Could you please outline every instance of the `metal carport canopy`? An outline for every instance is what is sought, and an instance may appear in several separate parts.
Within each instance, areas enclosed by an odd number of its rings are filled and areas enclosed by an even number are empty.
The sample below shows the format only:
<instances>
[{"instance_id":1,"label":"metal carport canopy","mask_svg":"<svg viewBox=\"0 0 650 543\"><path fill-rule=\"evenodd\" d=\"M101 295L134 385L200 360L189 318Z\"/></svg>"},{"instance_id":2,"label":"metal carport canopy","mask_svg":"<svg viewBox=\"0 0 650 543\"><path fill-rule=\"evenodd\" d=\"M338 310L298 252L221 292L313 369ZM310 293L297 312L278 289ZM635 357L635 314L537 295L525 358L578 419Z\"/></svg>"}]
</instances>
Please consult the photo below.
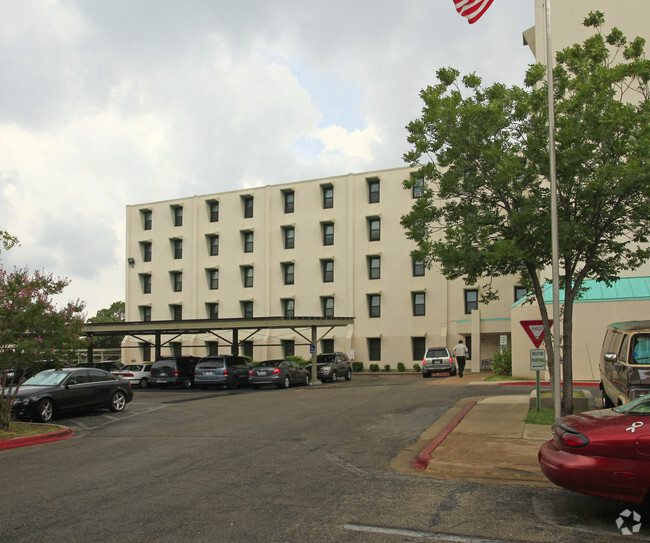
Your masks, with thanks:
<instances>
[{"instance_id":1,"label":"metal carport canopy","mask_svg":"<svg viewBox=\"0 0 650 543\"><path fill-rule=\"evenodd\" d=\"M351 325L354 321L353 317L257 317L253 318L201 319L101 323L86 323L82 329L84 334L90 337L95 336L115 336L119 335L142 336L155 335L155 356L159 359L161 352L161 336L172 334L182 335L188 334L213 333L220 330L231 330L233 334L232 345L233 354L238 354L238 330L286 329L290 329L299 334L313 345L317 344L317 328L322 327L337 327ZM312 337L308 338L297 330L297 328L310 328ZM88 350L88 359L92 361L93 351L93 345L91 340ZM316 354L312 353L312 363L315 364Z\"/></svg>"}]
</instances>

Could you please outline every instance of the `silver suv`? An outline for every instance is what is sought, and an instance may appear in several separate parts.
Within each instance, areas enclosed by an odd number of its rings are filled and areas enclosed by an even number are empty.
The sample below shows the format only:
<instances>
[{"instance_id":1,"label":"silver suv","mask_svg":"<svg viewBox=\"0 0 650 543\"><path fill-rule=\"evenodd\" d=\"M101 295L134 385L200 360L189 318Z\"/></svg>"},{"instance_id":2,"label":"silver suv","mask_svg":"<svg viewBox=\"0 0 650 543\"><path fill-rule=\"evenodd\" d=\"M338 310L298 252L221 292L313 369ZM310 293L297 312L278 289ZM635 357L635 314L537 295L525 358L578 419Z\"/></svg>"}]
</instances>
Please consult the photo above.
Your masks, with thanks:
<instances>
[{"instance_id":1,"label":"silver suv","mask_svg":"<svg viewBox=\"0 0 650 543\"><path fill-rule=\"evenodd\" d=\"M429 347L426 352L423 359L422 372L423 379L424 378L430 377L432 373L448 373L452 376L456 376L457 372L456 362L449 350L445 347Z\"/></svg>"}]
</instances>

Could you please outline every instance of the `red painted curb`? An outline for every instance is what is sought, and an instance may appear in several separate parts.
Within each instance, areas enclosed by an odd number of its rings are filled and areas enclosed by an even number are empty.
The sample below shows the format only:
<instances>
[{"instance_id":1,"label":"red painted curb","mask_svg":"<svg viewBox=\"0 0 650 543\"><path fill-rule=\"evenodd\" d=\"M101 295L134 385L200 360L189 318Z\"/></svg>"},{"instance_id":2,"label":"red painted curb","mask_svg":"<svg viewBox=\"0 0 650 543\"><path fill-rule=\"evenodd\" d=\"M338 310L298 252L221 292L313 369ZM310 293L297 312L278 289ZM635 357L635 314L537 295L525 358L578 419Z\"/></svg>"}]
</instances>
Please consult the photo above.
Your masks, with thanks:
<instances>
[{"instance_id":1,"label":"red painted curb","mask_svg":"<svg viewBox=\"0 0 650 543\"><path fill-rule=\"evenodd\" d=\"M2 440L0 440L0 450L3 450L57 441L72 437L73 433L71 429L67 428L58 431L49 433L32 436Z\"/></svg>"},{"instance_id":2,"label":"red painted curb","mask_svg":"<svg viewBox=\"0 0 650 543\"><path fill-rule=\"evenodd\" d=\"M470 402L461 412L459 412L456 416L430 444L421 451L411 463L411 466L415 469L421 470L425 469L432 458L431 454L442 442L460 422L475 405L478 400Z\"/></svg>"},{"instance_id":3,"label":"red painted curb","mask_svg":"<svg viewBox=\"0 0 650 543\"><path fill-rule=\"evenodd\" d=\"M532 386L536 385L536 381L520 381L509 381L497 383L502 386L511 385L519 385ZM573 382L573 386L584 387L597 387L601 384L598 382ZM546 386L550 386L550 382L546 381L541 381L539 385Z\"/></svg>"}]
</instances>

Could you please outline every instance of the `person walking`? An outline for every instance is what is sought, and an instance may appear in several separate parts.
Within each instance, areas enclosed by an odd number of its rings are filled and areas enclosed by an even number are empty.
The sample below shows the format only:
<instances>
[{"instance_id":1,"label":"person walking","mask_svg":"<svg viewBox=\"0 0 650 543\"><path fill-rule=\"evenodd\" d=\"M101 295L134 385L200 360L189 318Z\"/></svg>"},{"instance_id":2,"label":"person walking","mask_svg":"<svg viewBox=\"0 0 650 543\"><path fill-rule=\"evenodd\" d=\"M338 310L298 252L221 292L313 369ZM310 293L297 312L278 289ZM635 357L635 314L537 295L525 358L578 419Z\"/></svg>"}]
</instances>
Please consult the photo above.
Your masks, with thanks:
<instances>
[{"instance_id":1,"label":"person walking","mask_svg":"<svg viewBox=\"0 0 650 543\"><path fill-rule=\"evenodd\" d=\"M458 366L458 372L461 379L464 372L466 361L466 357L468 356L469 352L466 346L464 345L462 340L459 340L452 350L456 358Z\"/></svg>"}]
</instances>

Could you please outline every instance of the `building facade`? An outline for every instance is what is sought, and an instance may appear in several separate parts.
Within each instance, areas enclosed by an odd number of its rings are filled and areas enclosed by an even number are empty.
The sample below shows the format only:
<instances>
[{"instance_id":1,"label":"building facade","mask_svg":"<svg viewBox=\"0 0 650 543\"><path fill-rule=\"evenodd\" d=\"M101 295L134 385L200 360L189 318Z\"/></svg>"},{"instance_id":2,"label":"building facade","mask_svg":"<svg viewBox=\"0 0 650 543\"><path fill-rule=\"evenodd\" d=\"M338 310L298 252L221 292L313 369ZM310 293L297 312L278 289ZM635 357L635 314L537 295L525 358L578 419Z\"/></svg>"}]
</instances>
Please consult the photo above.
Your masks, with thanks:
<instances>
[{"instance_id":1,"label":"building facade","mask_svg":"<svg viewBox=\"0 0 650 543\"><path fill-rule=\"evenodd\" d=\"M485 306L480 303L480 285L468 286L461 281L447 281L437 269L426 269L409 255L415 244L406 239L400 220L419 195L419 187L407 191L401 183L414 172L409 168L397 168L135 205L127 207L126 321L271 317L354 317L354 325L331 330L318 340L317 352L344 351L360 362L394 366L401 362L408 368L421 361L427 345L453 345L462 337L472 351L470 366L478 372L481 358L489 358L510 331L510 307L522 293L511 279L498 279L502 300ZM243 352L257 360L292 354L309 357L309 344L295 331L253 331L243 340ZM164 353L201 354L230 351L228 340L208 333L169 339ZM133 338L124 340L125 360L138 360L149 356L147 345Z\"/></svg>"}]
</instances>

